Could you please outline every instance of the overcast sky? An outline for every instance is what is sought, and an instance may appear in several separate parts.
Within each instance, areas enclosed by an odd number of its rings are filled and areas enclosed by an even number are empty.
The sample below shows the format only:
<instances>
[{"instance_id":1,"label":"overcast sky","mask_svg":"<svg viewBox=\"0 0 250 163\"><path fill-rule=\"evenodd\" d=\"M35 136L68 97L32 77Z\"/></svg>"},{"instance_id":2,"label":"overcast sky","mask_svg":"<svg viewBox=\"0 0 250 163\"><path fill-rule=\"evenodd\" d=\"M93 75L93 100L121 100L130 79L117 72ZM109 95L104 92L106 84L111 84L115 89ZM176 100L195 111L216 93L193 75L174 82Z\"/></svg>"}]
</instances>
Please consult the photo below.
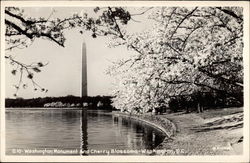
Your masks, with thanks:
<instances>
[{"instance_id":1,"label":"overcast sky","mask_svg":"<svg viewBox=\"0 0 250 163\"><path fill-rule=\"evenodd\" d=\"M111 62L115 60L128 57L132 52L127 50L125 47L115 48L107 48L107 38L101 38L93 39L89 33L82 35L76 30L65 31L66 40L64 49L51 41L40 39L36 39L32 45L25 49L16 49L7 52L7 55L11 55L15 56L15 59L28 64L34 62L50 62L47 66L43 68L41 73L35 74L34 79L43 87L49 90L46 94L38 91L34 91L31 82L25 78L23 82L28 84L28 88L19 90L18 97L29 98L51 96L62 96L71 95L80 96L81 68L81 46L83 41L86 41L87 52L88 94L89 96L104 95L110 95L114 81L111 77L105 74L105 70L112 64ZM74 13L81 13L83 8L34 8L24 8L27 16L38 17L48 17L54 9L57 11L50 18L57 18L55 17L63 18L71 15ZM18 83L19 75L14 76L10 73L13 68L7 61L6 64L6 97L12 97L16 90L13 86ZM138 16L136 20L143 20L139 23L133 22L128 27L131 32L137 32L149 27L150 23L145 20L146 15L142 16ZM88 8L83 9L92 15L92 9ZM135 13L138 9L131 9Z\"/></svg>"}]
</instances>

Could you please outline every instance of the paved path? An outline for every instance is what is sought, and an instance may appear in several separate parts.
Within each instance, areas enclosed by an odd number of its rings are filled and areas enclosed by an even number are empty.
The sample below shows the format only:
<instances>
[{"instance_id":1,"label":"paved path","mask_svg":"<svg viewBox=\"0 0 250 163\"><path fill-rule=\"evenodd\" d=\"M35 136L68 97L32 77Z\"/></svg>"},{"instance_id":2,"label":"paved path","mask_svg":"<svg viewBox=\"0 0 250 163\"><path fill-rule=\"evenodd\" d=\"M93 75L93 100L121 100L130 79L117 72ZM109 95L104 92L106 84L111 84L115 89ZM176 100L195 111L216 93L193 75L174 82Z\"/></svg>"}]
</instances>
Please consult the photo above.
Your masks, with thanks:
<instances>
[{"instance_id":1,"label":"paved path","mask_svg":"<svg viewBox=\"0 0 250 163\"><path fill-rule=\"evenodd\" d=\"M242 108L234 108L232 109L227 109L211 111L206 112L201 114L195 113L183 114L185 113L179 113L163 115L157 115L162 118L166 118L172 121L176 124L177 128L177 132L175 136L171 139L166 139L157 149L168 149L165 154L168 155L210 155L233 154L242 154L242 143L238 143L238 140L242 137L243 133L242 126L243 128L243 113Z\"/></svg>"}]
</instances>

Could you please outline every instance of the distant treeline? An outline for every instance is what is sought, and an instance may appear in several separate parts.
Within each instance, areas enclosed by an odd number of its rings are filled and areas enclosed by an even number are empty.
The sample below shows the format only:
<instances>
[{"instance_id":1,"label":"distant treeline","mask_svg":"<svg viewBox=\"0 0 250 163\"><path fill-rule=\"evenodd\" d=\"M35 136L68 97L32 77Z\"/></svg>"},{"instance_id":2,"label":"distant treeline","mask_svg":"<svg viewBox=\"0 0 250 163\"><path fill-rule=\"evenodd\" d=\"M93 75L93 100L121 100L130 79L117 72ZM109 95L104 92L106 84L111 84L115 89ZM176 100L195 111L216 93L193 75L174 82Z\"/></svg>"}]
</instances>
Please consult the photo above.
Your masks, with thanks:
<instances>
[{"instance_id":1,"label":"distant treeline","mask_svg":"<svg viewBox=\"0 0 250 163\"><path fill-rule=\"evenodd\" d=\"M221 93L201 92L197 92L199 93L195 93L188 95L176 96L171 98L168 106L164 106L159 108L155 108L157 113L163 113L169 110L175 112L187 110L185 111L189 112L196 111L201 112L205 109L213 108L235 107L239 107L243 106L243 93L234 94L234 96ZM5 99L5 106L14 108L19 107L44 107L45 104L55 103L56 102L60 102L67 105L71 105L68 107L81 107L87 104L89 109L106 109L111 110L116 109L111 105L112 101L111 102L112 96L104 96L86 97L82 97L84 98L69 95L64 97L49 97L41 98L25 99L21 98L11 99L9 98Z\"/></svg>"},{"instance_id":2,"label":"distant treeline","mask_svg":"<svg viewBox=\"0 0 250 163\"><path fill-rule=\"evenodd\" d=\"M93 108L97 108L97 105L99 108L112 109L113 109L111 105L111 97L109 96L101 96L87 97L83 97L83 98L70 95L69 96L61 97L50 97L27 99L20 98L12 99L9 98L5 99L5 106L8 107L44 107L45 104L56 102L60 102L66 104L75 105L80 104L80 107L82 107L84 102L85 104L87 103L89 107Z\"/></svg>"}]
</instances>

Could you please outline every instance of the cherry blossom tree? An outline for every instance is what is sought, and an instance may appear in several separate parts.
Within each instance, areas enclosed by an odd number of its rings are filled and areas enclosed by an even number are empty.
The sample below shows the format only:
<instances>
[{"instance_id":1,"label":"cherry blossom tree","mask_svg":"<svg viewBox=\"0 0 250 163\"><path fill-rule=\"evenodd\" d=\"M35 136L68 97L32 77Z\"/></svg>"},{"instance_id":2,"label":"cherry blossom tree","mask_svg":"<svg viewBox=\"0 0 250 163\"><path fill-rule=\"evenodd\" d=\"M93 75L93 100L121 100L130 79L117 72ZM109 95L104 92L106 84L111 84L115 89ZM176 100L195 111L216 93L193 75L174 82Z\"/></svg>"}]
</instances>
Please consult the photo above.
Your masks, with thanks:
<instances>
[{"instance_id":1,"label":"cherry blossom tree","mask_svg":"<svg viewBox=\"0 0 250 163\"><path fill-rule=\"evenodd\" d=\"M154 8L149 18L155 21L154 28L135 34L130 34L122 28L115 25L117 34L113 46L124 45L138 53L127 60L119 62L111 68L110 74L118 78L119 83L115 91L114 106L122 110L131 111L136 111L144 113L150 110L166 105L171 98L182 95L189 95L198 92L213 92L225 94L236 99L242 103L243 79L243 21L242 8L236 7L195 7L191 8L171 7L165 8ZM201 105L198 99L198 107Z\"/></svg>"}]
</instances>

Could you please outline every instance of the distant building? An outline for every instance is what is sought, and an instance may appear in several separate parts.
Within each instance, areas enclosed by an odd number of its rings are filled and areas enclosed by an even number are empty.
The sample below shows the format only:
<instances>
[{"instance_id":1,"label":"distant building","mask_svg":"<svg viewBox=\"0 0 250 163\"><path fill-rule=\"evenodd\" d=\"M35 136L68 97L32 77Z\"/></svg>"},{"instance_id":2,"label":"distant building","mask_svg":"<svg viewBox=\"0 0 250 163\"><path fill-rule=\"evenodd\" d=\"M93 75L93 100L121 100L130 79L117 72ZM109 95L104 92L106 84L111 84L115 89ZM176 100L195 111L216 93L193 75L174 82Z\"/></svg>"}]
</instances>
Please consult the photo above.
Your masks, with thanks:
<instances>
[{"instance_id":1,"label":"distant building","mask_svg":"<svg viewBox=\"0 0 250 163\"><path fill-rule=\"evenodd\" d=\"M97 104L97 107L103 107L103 104L100 100Z\"/></svg>"},{"instance_id":2,"label":"distant building","mask_svg":"<svg viewBox=\"0 0 250 163\"><path fill-rule=\"evenodd\" d=\"M84 102L83 105L83 107L87 107L88 105L88 103Z\"/></svg>"}]
</instances>

